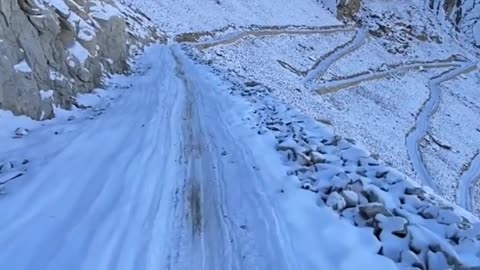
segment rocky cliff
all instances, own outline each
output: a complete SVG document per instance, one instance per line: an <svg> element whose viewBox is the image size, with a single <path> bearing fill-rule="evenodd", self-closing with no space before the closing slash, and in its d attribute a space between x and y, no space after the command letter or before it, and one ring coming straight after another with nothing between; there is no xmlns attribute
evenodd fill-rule
<svg viewBox="0 0 480 270"><path fill-rule="evenodd" d="M58 106L67 109L76 104L75 97L78 93L85 93L102 85L103 79L107 74L128 72L129 66L129 59L146 45L161 40L161 36L145 16L114 0L0 0L0 88L0 109L10 110L15 114L23 114L38 120L54 117L54 108Z"/></svg>
<svg viewBox="0 0 480 270"><path fill-rule="evenodd" d="M414 1L373 1L351 0L320 0L324 5L341 20L353 20L358 22L361 15L368 16L371 10L381 9L382 5L388 6L394 4L405 7L406 12L414 13L418 11L423 12L423 17L431 14L425 14L432 12L437 21L443 28L447 32L454 35L480 49L480 0L440 0ZM359 12L364 8L364 12Z"/></svg>
<svg viewBox="0 0 480 270"><path fill-rule="evenodd" d="M428 0L428 6L436 15L442 25L447 29L454 29L457 33L461 33L474 45L480 48L480 0Z"/></svg>

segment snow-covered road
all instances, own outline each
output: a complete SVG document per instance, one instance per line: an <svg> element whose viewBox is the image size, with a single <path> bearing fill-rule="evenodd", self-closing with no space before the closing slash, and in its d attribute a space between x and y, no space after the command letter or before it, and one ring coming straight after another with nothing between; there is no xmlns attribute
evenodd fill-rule
<svg viewBox="0 0 480 270"><path fill-rule="evenodd" d="M2 255L0 259L0 269L49 269L267 269L269 264L276 269L294 269L286 259L281 229L266 196L258 189L264 181L276 177L266 167L259 172L256 159L238 139L232 135L235 115L230 115L228 102L221 102L201 80L191 81L180 59L176 62L170 50L165 48L150 56L153 63L161 63L165 68L154 68L139 80L135 81L131 93L104 116L95 121L44 167L32 173L34 177L21 193L6 198L0 211Z"/></svg>
<svg viewBox="0 0 480 270"><path fill-rule="evenodd" d="M272 265L279 269L291 269L292 265L287 259L288 255L283 248L286 241L280 231L275 211L262 191L261 185L270 179L276 178L275 173L258 163L257 158L250 152L251 146L245 144L235 136L240 132L232 124L238 116L232 115L234 106L211 90L214 85L201 79L202 74L195 74L186 66L181 54L176 50L172 57L167 57L165 64L175 67L175 74L166 75L173 78L173 85L167 85L167 89L177 91L180 111L173 113L180 118L173 120L181 126L175 130L181 131L175 137L174 143L180 147L171 151L177 155L172 157L178 164L172 177L178 179L175 189L169 192L175 195L171 205L172 211L170 218L172 222L167 235L174 244L168 250L166 269L260 269L265 269ZM174 57L177 63L172 63Z"/></svg>
<svg viewBox="0 0 480 270"><path fill-rule="evenodd" d="M154 47L141 60L142 74L126 78L125 83L129 86L103 115L82 124L80 128L65 135L62 143L62 134L44 143L29 146L28 152L49 150L44 163L36 162L2 200L0 211L0 247L0 269L98 269L186 269L333 269L356 269L362 257L364 267L378 266L382 269L392 269L394 263L376 253L379 247L374 236L341 220L329 208L319 208L311 194L300 189L287 175L287 170L275 148L274 138L259 135L241 119L248 111L248 106L232 97L221 86L226 82L200 69L175 45ZM337 241L340 233L349 241ZM26 140L36 137L34 132Z"/></svg>

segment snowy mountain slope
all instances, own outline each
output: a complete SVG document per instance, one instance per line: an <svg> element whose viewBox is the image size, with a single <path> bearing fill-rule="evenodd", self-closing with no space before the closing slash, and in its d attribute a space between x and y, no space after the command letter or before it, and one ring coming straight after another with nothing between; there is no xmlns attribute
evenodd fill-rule
<svg viewBox="0 0 480 270"><path fill-rule="evenodd" d="M82 112L75 118L56 119L42 126L34 122L22 122L32 130L17 129L13 138L16 119L10 124L0 121L0 130L9 129L0 140L2 165L0 171L4 208L0 208L0 224L6 224L0 232L0 244L6 247L0 258L0 268L29 269L42 264L47 269L261 269L442 269L474 269L480 267L480 222L472 214L434 194L434 190L452 201L455 197L467 209L469 201L478 199L469 186L478 184L478 158L471 156L478 144L471 124L477 113L476 79L478 75L475 56L443 32L437 32L430 17L421 18L422 9L404 12L392 2L371 1L377 5L368 6L370 19L362 25L343 26L317 2L293 1L274 7L270 1L219 1L201 6L190 1L168 2L172 7L165 7L163 1L144 2L128 0L134 8L139 8L168 31L170 45L152 48L138 64L140 68L133 76L111 80L113 91L102 100L103 106ZM170 11L194 10L191 17L181 18ZM401 172L389 166L389 162L415 178L422 186ZM21 261L14 258L20 252L26 256ZM446 136L444 129L457 129ZM373 155L366 148L378 150Z"/></svg>
<svg viewBox="0 0 480 270"><path fill-rule="evenodd" d="M471 46L480 47L480 1L476 0L438 0L416 1L373 1L351 0L321 0L322 3L334 14L340 19L345 20L354 20L358 21L361 17L364 21L366 14L368 17L368 10L370 7L390 5L401 6L404 11L410 12L416 10L422 10L423 13L431 13L443 31L447 32L452 35Z"/></svg>
<svg viewBox="0 0 480 270"><path fill-rule="evenodd" d="M464 198L457 198L457 190L464 188L460 177L467 172L472 159L478 151L477 128L473 122L478 116L475 94L464 96L463 92L472 94L478 83L474 78L479 75L474 65L478 60L470 51L458 46L456 40L435 29L431 19L422 16L423 9L415 10L413 5L409 12L402 11L403 6L397 7L392 3L363 6L368 11L365 24L370 34L361 40L360 31L339 28L327 33L307 32L290 34L286 31L270 35L247 35L238 40L227 33L224 38L213 37L210 44L204 40L199 57L224 71L234 70L235 74L271 87L274 93L289 103L294 104L313 117L330 122L342 134L365 144L384 160L417 180L429 185L450 200L460 202ZM461 136L446 136L437 132L452 124L461 128ZM456 108L444 109L442 97L448 99L453 95L459 101ZM456 73L454 69L466 64L465 74ZM480 172L473 172L473 180L465 181L471 183L480 177ZM465 111L449 121L455 110ZM478 192L468 183L469 194ZM456 146L452 148L442 146L442 141ZM217 42L230 37L234 42ZM456 86L445 89L442 85L452 84ZM317 82L312 86L312 78L317 78ZM468 116L466 121L459 121L464 116ZM478 207L468 206L472 210ZM338 91L353 88L347 91Z"/></svg>
<svg viewBox="0 0 480 270"><path fill-rule="evenodd" d="M426 4L437 17L439 21L446 30L453 34L459 34L463 40L471 44L480 48L480 1L476 0L463 0L459 1L447 0L429 0Z"/></svg>

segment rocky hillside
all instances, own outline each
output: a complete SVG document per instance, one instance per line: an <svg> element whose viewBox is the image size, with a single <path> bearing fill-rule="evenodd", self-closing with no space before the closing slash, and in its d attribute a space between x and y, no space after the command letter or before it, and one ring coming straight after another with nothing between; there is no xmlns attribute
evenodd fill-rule
<svg viewBox="0 0 480 270"><path fill-rule="evenodd" d="M480 0L428 0L428 6L437 16L441 24L447 29L453 29L455 32L464 34L466 38L476 46L480 48Z"/></svg>
<svg viewBox="0 0 480 270"><path fill-rule="evenodd" d="M77 93L85 93L102 85L102 78L108 74L128 72L129 66L129 57L136 53L146 45L161 39L160 35L146 17L126 6L113 0L1 0L0 5L0 50L2 57L0 64L0 109L10 110L15 114L23 114L38 120L47 119L54 116L55 107L70 108L76 104L75 97Z"/></svg>
<svg viewBox="0 0 480 270"><path fill-rule="evenodd" d="M340 19L345 18L351 18L357 14L360 10L362 2L362 0L321 0L322 3L333 13Z"/></svg>
<svg viewBox="0 0 480 270"><path fill-rule="evenodd" d="M415 12L420 11L426 12L431 10L439 25L447 32L459 37L475 46L480 48L480 0L430 0L426 1L398 1L397 5L405 5L405 11ZM372 4L373 1L352 0L322 0L323 4L340 19L348 20L352 19L356 20L360 17L369 13L364 11L371 10L371 6L381 7L383 3L379 3Z"/></svg>

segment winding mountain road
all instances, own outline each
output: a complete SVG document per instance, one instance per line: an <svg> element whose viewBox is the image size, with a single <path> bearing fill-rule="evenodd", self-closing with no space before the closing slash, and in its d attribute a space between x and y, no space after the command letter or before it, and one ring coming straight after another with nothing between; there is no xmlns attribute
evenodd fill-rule
<svg viewBox="0 0 480 270"><path fill-rule="evenodd" d="M445 61L439 60L436 61L429 61L431 62L424 61L416 63L406 64L397 65L382 71L378 70L354 75L343 79L328 81L322 84L316 91L320 94L326 94L336 92L359 84L367 81L383 79L396 73L405 72L413 69L417 69L421 67L424 69L430 69L441 68L456 67L461 63L448 60Z"/></svg>

